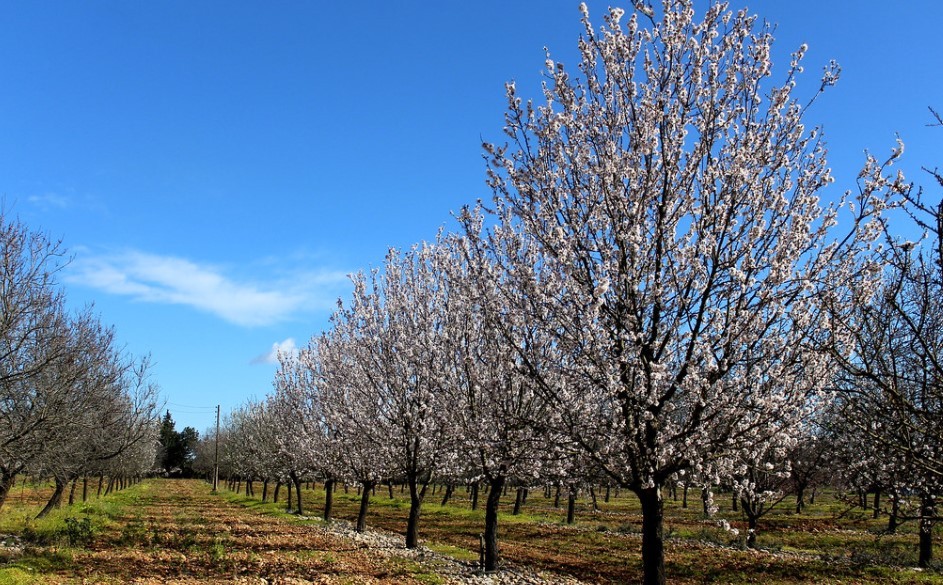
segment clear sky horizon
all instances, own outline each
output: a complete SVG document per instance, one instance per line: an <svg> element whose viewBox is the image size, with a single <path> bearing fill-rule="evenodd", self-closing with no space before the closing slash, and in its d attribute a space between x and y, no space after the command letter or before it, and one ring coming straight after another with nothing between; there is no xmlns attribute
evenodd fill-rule
<svg viewBox="0 0 943 585"><path fill-rule="evenodd" d="M480 142L503 142L504 82L514 79L522 94L538 99L546 45L556 59L573 63L581 27L577 1L367 2L88 2L13 0L0 5L0 192L5 206L34 229L61 239L75 258L60 277L72 307L91 303L132 353L153 355L155 376L179 429L191 425L202 433L213 425L216 404L226 413L250 398L261 398L271 389L273 348L299 346L325 327L337 298L350 290L346 274L380 265L389 247L403 248L432 237L462 205L489 197ZM929 106L943 111L942 2L762 0L748 4L751 11L777 25L773 82L781 80L790 53L803 43L810 45L799 89L814 91L822 68L833 58L842 65L842 79L810 109L806 124L823 126L837 183L829 191L835 197L852 187L866 149L886 157L899 134L907 148L900 168L935 198L940 194L920 168L942 165L943 128L930 128ZM591 19L600 26L608 3L589 1Z"/></svg>

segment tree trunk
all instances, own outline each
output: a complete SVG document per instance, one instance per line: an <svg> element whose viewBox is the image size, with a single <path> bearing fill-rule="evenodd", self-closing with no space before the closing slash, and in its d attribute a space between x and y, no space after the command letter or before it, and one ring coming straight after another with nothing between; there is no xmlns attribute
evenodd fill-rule
<svg viewBox="0 0 943 585"><path fill-rule="evenodd" d="M472 511L477 510L478 504L479 486L477 482L471 485L471 507Z"/></svg>
<svg viewBox="0 0 943 585"><path fill-rule="evenodd" d="M577 492L577 488L573 486L569 488L567 508L566 523L569 524L573 524L575 521L575 507Z"/></svg>
<svg viewBox="0 0 943 585"><path fill-rule="evenodd" d="M689 487L687 483L685 483L683 488L682 495L682 508L687 510L688 506L688 491Z"/></svg>
<svg viewBox="0 0 943 585"><path fill-rule="evenodd" d="M640 499L643 519L642 526L642 546L643 580L644 585L665 585L666 580L664 562L663 523L663 504L660 486L639 489L635 492Z"/></svg>
<svg viewBox="0 0 943 585"><path fill-rule="evenodd" d="M733 512L738 512L739 510L739 499L738 495L735 490L732 493L732 501L731 508Z"/></svg>
<svg viewBox="0 0 943 585"><path fill-rule="evenodd" d="M409 549L417 548L419 543L418 535L419 531L419 522L422 502L429 483L420 483L417 477L409 477L408 481L410 493L410 508L408 518L406 536L406 547Z"/></svg>
<svg viewBox="0 0 943 585"><path fill-rule="evenodd" d="M303 515L302 496L302 481L296 476L294 479L296 494L296 503L297 513L299 516Z"/></svg>
<svg viewBox="0 0 943 585"><path fill-rule="evenodd" d="M880 514L880 503L881 491L876 489L875 494L873 501L873 519L878 519Z"/></svg>
<svg viewBox="0 0 943 585"><path fill-rule="evenodd" d="M387 483L389 499L394 499L394 494L393 483L390 479Z"/></svg>
<svg viewBox="0 0 943 585"><path fill-rule="evenodd" d="M47 516L54 508L59 507L63 493L67 483L65 480L56 477L55 482L55 489L50 499L45 506L36 517L38 519Z"/></svg>
<svg viewBox="0 0 943 585"><path fill-rule="evenodd" d="M558 484L555 489L554 502L553 507L555 508L559 508L560 506L561 489L562 489L560 485Z"/></svg>
<svg viewBox="0 0 943 585"><path fill-rule="evenodd" d="M795 514L801 514L803 508L805 504L804 502L804 498L806 486L804 483L799 483L797 486L796 503Z"/></svg>
<svg viewBox="0 0 943 585"><path fill-rule="evenodd" d="M751 549L755 548L758 528L758 519L756 515L747 512L748 528L746 546ZM747 506L744 506L744 510L747 511Z"/></svg>
<svg viewBox="0 0 943 585"><path fill-rule="evenodd" d="M6 500L13 485L14 485L16 473L4 468L0 473L0 507L1 509Z"/></svg>
<svg viewBox="0 0 943 585"><path fill-rule="evenodd" d="M267 502L268 495L268 491L269 479L264 479L263 482L262 494L261 501L263 502Z"/></svg>
<svg viewBox="0 0 943 585"><path fill-rule="evenodd" d="M442 501L441 506L446 506L451 497L453 493L454 488L453 484L448 484L445 489L445 492Z"/></svg>
<svg viewBox="0 0 943 585"><path fill-rule="evenodd" d="M506 479L502 474L490 480L490 489L486 504L484 543L484 570L489 572L497 570L499 561L498 548L498 512L500 501L500 495L504 486ZM518 490L518 500L522 499Z"/></svg>
<svg viewBox="0 0 943 585"><path fill-rule="evenodd" d="M594 486L590 485L590 493L592 505L593 513L597 513L600 509L598 505L597 497L595 491Z"/></svg>
<svg viewBox="0 0 943 585"><path fill-rule="evenodd" d="M87 501L88 489L88 478L87 476L83 476L82 499L83 503Z"/></svg>
<svg viewBox="0 0 943 585"><path fill-rule="evenodd" d="M375 484L373 481L362 481L362 487L360 505L356 525L356 532L363 533L366 527L366 519L371 491Z"/></svg>
<svg viewBox="0 0 943 585"><path fill-rule="evenodd" d="M933 560L932 533L936 508L934 499L932 495L926 494L922 498L921 512L919 524L919 553L918 566L922 568L928 568Z"/></svg>
<svg viewBox="0 0 943 585"><path fill-rule="evenodd" d="M710 517L709 500L710 493L708 487L702 488L701 496L703 509L703 513L704 517Z"/></svg>
<svg viewBox="0 0 943 585"><path fill-rule="evenodd" d="M607 485L606 486L604 497L604 502L609 504L610 500L610 487L611 486Z"/></svg>
<svg viewBox="0 0 943 585"><path fill-rule="evenodd" d="M100 474L97 489L97 497L101 497L104 478L104 474Z"/></svg>
<svg viewBox="0 0 943 585"><path fill-rule="evenodd" d="M75 494L77 487L78 477L73 479L70 490L68 500L68 505L73 505L75 500Z"/></svg>
<svg viewBox="0 0 943 585"><path fill-rule="evenodd" d="M282 484L282 482L277 480L276 483L273 494L273 503L278 503L279 494Z"/></svg>
<svg viewBox="0 0 943 585"><path fill-rule="evenodd" d="M293 488L292 482L291 478L287 483L287 495L286 512L290 514L293 510L292 506L293 500L292 488Z"/></svg>
<svg viewBox="0 0 943 585"><path fill-rule="evenodd" d="M895 534L898 525L900 501L898 493L895 490L890 493L892 504L891 512L889 517L887 530L888 534Z"/></svg>
<svg viewBox="0 0 943 585"><path fill-rule="evenodd" d="M521 509L523 498L523 488L518 487L516 491L515 503L513 508L512 515L519 515ZM489 493L488 504L490 504L492 497ZM491 489L494 490L494 484L492 481Z"/></svg>
<svg viewBox="0 0 943 585"><path fill-rule="evenodd" d="M325 481L324 490L325 488L325 500L323 514L323 521L330 522L332 517L333 499L335 480L330 478Z"/></svg>

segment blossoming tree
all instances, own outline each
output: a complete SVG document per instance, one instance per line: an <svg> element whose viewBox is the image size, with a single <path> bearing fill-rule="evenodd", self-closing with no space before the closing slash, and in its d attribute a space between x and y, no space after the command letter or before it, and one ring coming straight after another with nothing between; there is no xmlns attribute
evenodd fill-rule
<svg viewBox="0 0 943 585"><path fill-rule="evenodd" d="M695 19L693 0L665 0L658 10L640 1L627 20L622 10L612 8L599 31L591 25L585 6L577 76L548 56L542 104L521 101L513 83L508 86L507 145L485 144L497 223L540 252L538 263L520 267L495 245L494 256L505 263L507 294L529 321L555 337L556 360L535 360L527 345L514 346L534 384L567 415L562 419L569 436L612 480L637 493L642 505L644 583L665 582L662 525L662 488L673 475L689 469L710 482L730 473L731 454L791 440L802 423L800 414L828 379L832 361L815 347L842 341L821 307L869 291L879 271L870 260L869 244L881 231L875 216L902 187L902 178L887 178L885 166L870 158L840 234L837 230L841 205L823 206L820 193L832 181L819 132L802 124L806 109L793 94L805 47L798 49L779 84L771 82L771 32L745 11L730 13L723 3L711 3L702 19ZM821 88L837 80L837 65L826 67Z"/></svg>

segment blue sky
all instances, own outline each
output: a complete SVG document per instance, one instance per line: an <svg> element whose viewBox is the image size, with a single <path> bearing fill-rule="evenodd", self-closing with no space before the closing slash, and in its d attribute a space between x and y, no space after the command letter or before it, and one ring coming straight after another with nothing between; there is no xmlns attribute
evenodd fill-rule
<svg viewBox="0 0 943 585"><path fill-rule="evenodd" d="M524 95L537 97L546 45L557 59L572 62L581 28L576 1L375 2L234 2L16 1L0 3L0 196L27 224L62 239L75 258L62 277L73 306L94 302L104 322L113 324L131 352L153 354L156 377L179 426L210 427L216 403L225 411L269 391L275 367L267 359L275 345L301 344L324 327L337 297L348 292L346 273L380 264L387 249L430 239L461 205L487 196L480 140L502 140L505 81L514 80ZM919 167L943 165L943 129L928 129L928 105L943 110L942 1L760 0L749 8L777 26L774 71L782 72L790 52L804 42L810 45L800 86L812 91L822 66L835 58L843 68L842 79L809 111L808 124L824 126L836 179L834 195L852 186L867 147L880 156L890 152L898 132L908 147L902 167L909 178L928 184ZM607 2L588 2L594 20L601 24Z"/></svg>

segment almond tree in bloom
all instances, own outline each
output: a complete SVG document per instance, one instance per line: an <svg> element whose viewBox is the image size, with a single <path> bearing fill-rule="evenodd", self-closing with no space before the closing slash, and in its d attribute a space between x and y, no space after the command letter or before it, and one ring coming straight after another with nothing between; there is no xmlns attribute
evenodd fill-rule
<svg viewBox="0 0 943 585"><path fill-rule="evenodd" d="M612 480L636 493L642 503L644 583L664 583L662 487L672 476L687 469L713 483L728 475L737 452L770 449L778 442L792 443L821 386L830 379L831 359L813 347L842 342L846 332L832 326L821 305L840 306L868 296L880 271L871 260L870 243L881 233L878 215L904 186L902 177L888 178L886 166L869 157L856 192L832 207L821 204L820 193L832 181L819 131L802 124L806 109L793 94L806 47L796 50L780 82L772 80L771 32L747 12L729 13L725 4L711 3L702 19L695 19L693 0L665 0L658 10L638 1L635 15L613 8L598 31L591 25L585 6L577 76L548 56L542 104L521 101L513 84L508 84L507 145L486 144L497 222L540 252L540 261L517 267L495 247L497 262L505 262L507 294L532 323L555 337L556 361L533 359L527 345L514 345L533 382L568 415L562 418L570 437ZM837 65L826 66L819 91L837 80ZM849 210L838 233L841 208Z"/></svg>
<svg viewBox="0 0 943 585"><path fill-rule="evenodd" d="M295 489L297 514L302 514L302 480L312 474L325 478L332 478L336 476L337 453L334 442L323 423L319 392L307 369L301 366L299 360L290 355L279 355L280 366L276 374L274 394L268 395L266 408L269 412L274 428L276 459L280 464L279 480L287 483L289 492L288 506L291 500L291 489Z"/></svg>
<svg viewBox="0 0 943 585"><path fill-rule="evenodd" d="M556 451L563 442L554 434L556 410L526 375L520 358L512 345L525 344L535 351L540 340L534 335L541 333L528 327L523 314L507 304L499 283L501 273L488 255L470 239L454 236L440 243L449 260L445 265L447 331L450 331L447 370L454 376L448 386L451 407L444 414L455 431L458 442L455 448L469 464L465 470L474 480L484 479L489 488L485 512L484 547L484 570L491 571L498 569L498 509L502 492L510 480L526 485L546 477L561 454ZM464 221L480 221L480 214L464 216ZM551 345L545 336L545 350ZM551 350L543 354L554 356ZM502 335L512 336L503 341Z"/></svg>
<svg viewBox="0 0 943 585"><path fill-rule="evenodd" d="M360 366L367 357L361 353L365 348L357 320L349 321L354 314L340 310L332 316L332 330L311 341L309 348L317 347L317 351L303 350L299 361L302 366L308 368L321 391L319 404L324 423L337 445L339 460L335 471L342 481L360 483L361 502L355 528L359 532L366 530L366 517L371 493L377 484L390 478L394 472L396 461L390 438L394 430L389 424L391 420L386 416L386 404L380 400L372 384L364 376L365 372Z"/></svg>
<svg viewBox="0 0 943 585"><path fill-rule="evenodd" d="M418 530L421 507L429 485L437 472L450 463L449 428L443 424L443 415L452 407L446 400L445 389L449 381L445 351L447 337L440 252L432 245L421 245L403 254L390 250L382 273L359 274L354 277L354 288L350 307L340 307L334 318L334 325L353 328L343 333L353 366L352 379L366 385L356 390L364 393L370 409L377 414L376 425L389 433L384 440L388 446L394 474L404 479L409 488L410 504L406 533L406 547L418 547Z"/></svg>

